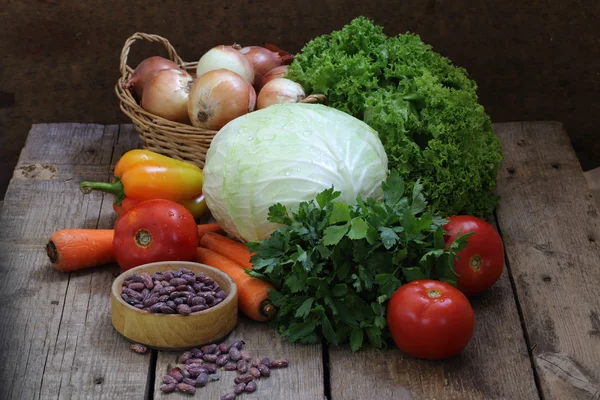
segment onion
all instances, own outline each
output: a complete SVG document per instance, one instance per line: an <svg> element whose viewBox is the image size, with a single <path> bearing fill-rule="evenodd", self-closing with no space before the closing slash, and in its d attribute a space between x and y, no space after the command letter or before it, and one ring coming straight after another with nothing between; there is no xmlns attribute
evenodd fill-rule
<svg viewBox="0 0 600 400"><path fill-rule="evenodd" d="M255 79L254 84L256 89L262 87L262 81L265 74L274 68L285 64L289 64L293 60L294 56L288 53L273 51L264 47L258 46L249 46L241 49L240 52L246 56L250 61L255 71Z"/></svg>
<svg viewBox="0 0 600 400"><path fill-rule="evenodd" d="M306 97L305 93L301 85L291 80L284 78L276 78L266 84L259 93L257 100L257 109L262 109L274 104L289 103L296 103Z"/></svg>
<svg viewBox="0 0 600 400"><path fill-rule="evenodd" d="M230 46L220 45L211 49L201 57L197 65L196 75L198 78L210 71L221 69L226 69L234 72L241 76L253 85L255 72L250 62L239 50L239 45Z"/></svg>
<svg viewBox="0 0 600 400"><path fill-rule="evenodd" d="M289 65L281 65L281 66L273 68L265 74L262 80L262 84L258 89L259 91L270 81L277 78L283 78L287 72L289 67L287 66Z"/></svg>
<svg viewBox="0 0 600 400"><path fill-rule="evenodd" d="M140 99L142 96L144 87L149 80L160 70L173 68L178 70L179 66L174 62L159 56L153 56L144 60L137 66L132 75L124 85L125 88L129 88L133 87L135 93Z"/></svg>
<svg viewBox="0 0 600 400"><path fill-rule="evenodd" d="M204 73L203 75L196 79L191 89L188 105L188 114L193 126L209 129L218 130L230 121L254 110L256 103L256 93L251 84L238 74L226 69L219 69Z"/></svg>
<svg viewBox="0 0 600 400"><path fill-rule="evenodd" d="M187 109L190 89L194 80L189 73L180 69L165 69L157 72L147 84L144 88L141 105L145 110L171 121L189 123Z"/></svg>

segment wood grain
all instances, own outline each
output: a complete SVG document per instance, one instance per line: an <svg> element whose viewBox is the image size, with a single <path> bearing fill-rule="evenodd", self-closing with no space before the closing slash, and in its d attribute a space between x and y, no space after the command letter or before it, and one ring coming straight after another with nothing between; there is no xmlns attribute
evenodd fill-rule
<svg viewBox="0 0 600 400"><path fill-rule="evenodd" d="M491 288L479 296L470 299L477 319L474 336L465 350L457 357L439 362L432 362L413 358L394 348L379 351L371 348L364 349L354 354L346 347L333 347L329 349L332 399L427 399L538 399L533 372L506 267L498 282Z"/></svg>
<svg viewBox="0 0 600 400"><path fill-rule="evenodd" d="M4 228L0 234L1 271L4 278L0 284L1 292L13 300L14 306L2 308L2 321L12 321L0 327L0 355L3 359L0 375L0 399L70 398L123 398L132 393L144 393L150 355L141 356L130 351L128 343L111 327L109 315L110 285L118 267L107 266L69 274L53 270L50 266L43 248L49 236L55 229L112 227L112 209L106 209L103 194L82 195L77 187L82 179L108 180L113 147L118 135L118 126L103 127L96 125L60 124L33 127L8 190L0 221Z"/></svg>
<svg viewBox="0 0 600 400"><path fill-rule="evenodd" d="M232 343L238 340L245 340L245 348L255 358L269 357L273 360L284 358L290 360L290 366L286 368L273 370L270 377L261 379L258 383L258 390L253 393L245 393L241 398L251 400L292 400L323 399L324 393L323 368L320 345L301 345L291 344L283 339L271 328L267 324L251 321L240 314L238 325L223 342ZM162 384L161 377L166 374L171 367L175 366L178 357L181 353L159 351L156 368L155 399L186 399L190 396L177 393L165 395L159 389ZM232 392L235 385L233 381L238 372L218 371L222 379L209 383L206 387L197 389L196 397L210 399L218 399L225 394Z"/></svg>
<svg viewBox="0 0 600 400"><path fill-rule="evenodd" d="M587 188L581 169L562 124L549 122L504 124L495 127L502 142L505 158L499 177L498 189L501 199L497 214L523 314L544 399L600 398L600 280L600 217L595 203Z"/></svg>

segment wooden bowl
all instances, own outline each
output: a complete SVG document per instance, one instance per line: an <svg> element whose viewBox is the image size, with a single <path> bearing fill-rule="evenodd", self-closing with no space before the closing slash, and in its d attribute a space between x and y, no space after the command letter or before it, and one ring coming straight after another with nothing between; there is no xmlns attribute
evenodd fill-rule
<svg viewBox="0 0 600 400"><path fill-rule="evenodd" d="M228 275L208 265L191 262L157 262L138 266L122 273L114 280L111 292L111 313L112 323L115 329L128 340L161 350L183 350L220 340L232 331L238 320L238 293L236 284ZM150 274L161 271L176 270L180 268L186 268L197 273L202 272L214 279L227 294L226 298L216 306L185 316L178 314L158 314L140 310L126 303L121 296L122 283L129 274L146 272Z"/></svg>

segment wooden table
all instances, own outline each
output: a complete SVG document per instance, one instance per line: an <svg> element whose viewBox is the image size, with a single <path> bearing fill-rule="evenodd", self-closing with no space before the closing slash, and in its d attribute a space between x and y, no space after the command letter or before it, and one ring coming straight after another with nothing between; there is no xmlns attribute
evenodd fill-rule
<svg viewBox="0 0 600 400"><path fill-rule="evenodd" d="M352 355L349 349L312 345L290 345L265 325L242 319L228 340L243 339L252 353L261 356L290 358L290 368L273 372L272 378L260 382L258 392L241 397L247 399L513 399L600 399L600 218L562 124L552 122L496 124L495 130L502 142L506 158L499 174L498 191L502 201L493 220L498 226L506 247L506 270L498 283L484 295L472 300L476 315L476 331L470 344L460 356L443 362L428 362L409 358L397 350L377 351L369 348ZM34 125L11 180L0 217L0 286L2 295L0 338L0 399L115 399L190 398L179 394L163 395L159 390L160 378L175 361L177 353L151 351L144 355L136 354L110 324L109 286L120 270L113 265L67 274L51 269L43 248L51 233L62 228L111 228L114 221L111 196L94 193L84 197L77 188L81 180L109 180L112 167L124 152L140 145L132 125L112 126L70 124ZM215 399L232 390L233 373L222 372L223 379L197 391L196 398Z"/></svg>

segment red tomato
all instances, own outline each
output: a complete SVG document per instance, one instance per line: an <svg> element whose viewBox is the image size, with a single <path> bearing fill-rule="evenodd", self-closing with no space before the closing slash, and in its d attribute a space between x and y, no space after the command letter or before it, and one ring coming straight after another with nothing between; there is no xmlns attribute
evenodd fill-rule
<svg viewBox="0 0 600 400"><path fill-rule="evenodd" d="M401 286L392 296L387 307L387 321L393 339L398 347L406 353L415 357L430 360L441 360L458 354L467 346L474 332L474 313L468 300L464 294L454 287L444 282L433 280L411 281Z"/></svg>
<svg viewBox="0 0 600 400"><path fill-rule="evenodd" d="M123 271L147 263L161 261L190 261L194 259L199 240L197 226L193 216L186 208L172 201L156 199L142 202L132 208L120 217L115 224L113 244L113 250L117 262Z"/></svg>
<svg viewBox="0 0 600 400"><path fill-rule="evenodd" d="M462 251L458 252L454 267L455 271L458 275L457 280L457 287L468 296L476 295L489 288L498 280L502 273L504 264L504 250L502 241L499 235L493 227L485 221L476 217L468 216L456 216L447 218L450 222L443 227L448 234L444 237L447 246L458 236L459 230L463 234L471 232L476 232L467 239L468 244Z"/></svg>

